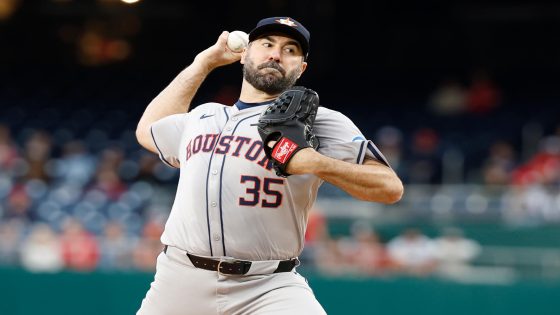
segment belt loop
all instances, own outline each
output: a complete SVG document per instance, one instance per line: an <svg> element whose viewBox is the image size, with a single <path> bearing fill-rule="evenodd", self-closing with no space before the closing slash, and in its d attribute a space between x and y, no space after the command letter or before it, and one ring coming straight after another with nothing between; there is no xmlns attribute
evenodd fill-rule
<svg viewBox="0 0 560 315"><path fill-rule="evenodd" d="M298 258L293 258L295 259L289 260L280 261L278 265L276 270L272 273L288 272L292 270L294 268L298 266L299 266L300 262Z"/></svg>
<svg viewBox="0 0 560 315"><path fill-rule="evenodd" d="M243 265L243 269L242 274L244 275L248 273L251 267L252 263L248 262L244 262Z"/></svg>

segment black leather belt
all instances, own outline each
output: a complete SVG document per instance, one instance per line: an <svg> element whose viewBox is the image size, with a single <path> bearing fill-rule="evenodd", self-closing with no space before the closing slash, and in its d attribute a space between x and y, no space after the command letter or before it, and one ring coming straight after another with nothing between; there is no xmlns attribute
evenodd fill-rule
<svg viewBox="0 0 560 315"><path fill-rule="evenodd" d="M197 256L189 253L185 253L195 267L198 268L213 271L217 271L223 274L234 275L245 275L249 270L252 264L252 261L236 260L220 260ZM299 264L299 260L295 257L294 259L279 261L277 269L272 273L288 272L290 271ZM167 244L164 248L164 253L166 253L168 247Z"/></svg>

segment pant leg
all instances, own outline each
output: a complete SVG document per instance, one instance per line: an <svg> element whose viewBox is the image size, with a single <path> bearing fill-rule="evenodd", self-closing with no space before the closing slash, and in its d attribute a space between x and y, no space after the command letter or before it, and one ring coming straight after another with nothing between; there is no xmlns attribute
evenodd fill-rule
<svg viewBox="0 0 560 315"><path fill-rule="evenodd" d="M295 272L288 272L269 275L253 276L242 278L236 278L220 277L218 288L218 302L220 306L221 314L244 315L322 315L326 313L314 295L306 280L302 276ZM220 295L221 292L225 293Z"/></svg>
<svg viewBox="0 0 560 315"><path fill-rule="evenodd" d="M217 310L216 297L217 273L210 271L198 269L165 254L161 253L158 257L155 277L136 315L217 315Z"/></svg>

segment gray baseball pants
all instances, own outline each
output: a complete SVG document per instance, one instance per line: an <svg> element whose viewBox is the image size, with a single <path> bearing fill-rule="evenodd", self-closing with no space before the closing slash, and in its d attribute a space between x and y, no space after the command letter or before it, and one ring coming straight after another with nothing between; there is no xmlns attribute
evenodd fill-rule
<svg viewBox="0 0 560 315"><path fill-rule="evenodd" d="M314 295L306 280L295 271L287 272L251 275L224 275L217 272L195 268L183 251L169 246L167 253L161 253L158 257L155 278L136 315L233 315L250 314L303 315L326 314Z"/></svg>

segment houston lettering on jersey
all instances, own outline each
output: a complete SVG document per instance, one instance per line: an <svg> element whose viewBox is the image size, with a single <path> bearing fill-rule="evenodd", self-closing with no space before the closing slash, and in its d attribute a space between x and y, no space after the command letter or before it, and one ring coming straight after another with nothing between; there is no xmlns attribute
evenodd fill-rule
<svg viewBox="0 0 560 315"><path fill-rule="evenodd" d="M267 158L265 153L264 153L262 141L253 139L248 137L230 135L219 138L219 134L206 134L204 135L199 135L189 140L189 141L186 147L186 156L185 161L187 161L193 156L199 153L210 153L213 149L215 154L227 155L235 157L244 158L255 163L268 170L272 170L272 162Z"/></svg>

